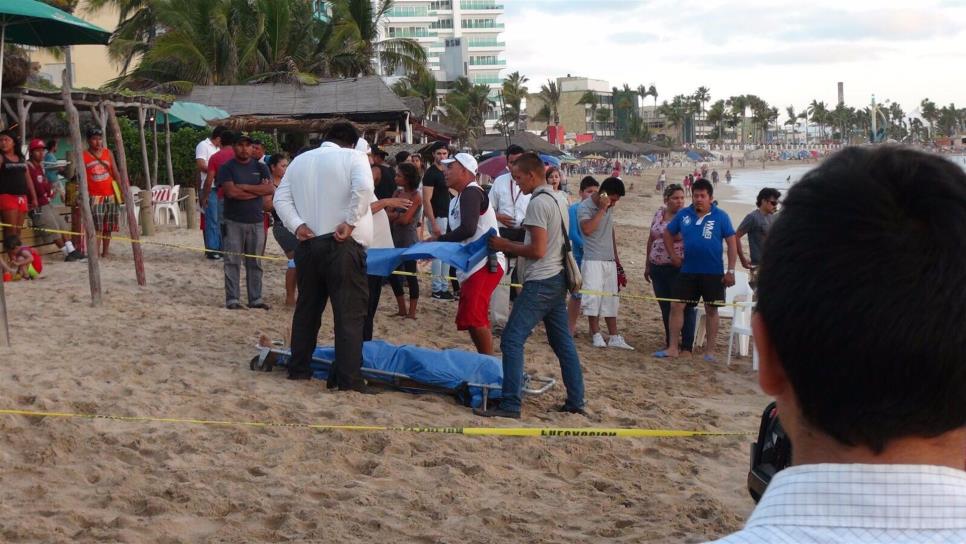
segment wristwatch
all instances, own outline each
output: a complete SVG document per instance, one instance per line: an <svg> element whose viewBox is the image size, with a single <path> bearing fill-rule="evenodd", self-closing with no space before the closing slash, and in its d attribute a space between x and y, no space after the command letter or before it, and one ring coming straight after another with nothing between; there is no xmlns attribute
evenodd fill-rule
<svg viewBox="0 0 966 544"><path fill-rule="evenodd" d="M734 274L735 272L735 270L733 269L729 269L725 272L728 274Z"/></svg>

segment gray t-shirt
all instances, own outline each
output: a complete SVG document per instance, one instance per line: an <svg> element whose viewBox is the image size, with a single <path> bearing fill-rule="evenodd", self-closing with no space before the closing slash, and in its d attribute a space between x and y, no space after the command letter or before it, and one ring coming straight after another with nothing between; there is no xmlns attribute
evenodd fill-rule
<svg viewBox="0 0 966 544"><path fill-rule="evenodd" d="M753 265L758 265L760 262L762 249L766 235L773 221L774 215L765 215L760 210L756 209L744 218L738 228L738 231L746 233L750 250L750 260Z"/></svg>
<svg viewBox="0 0 966 544"><path fill-rule="evenodd" d="M544 185L534 190L530 201L528 205L523 223L524 227L531 226L538 227L546 230L548 234L547 250L544 256L537 260L522 258L518 258L518 265L524 282L542 280L551 278L561 273L563 265L562 249L564 242L562 224L566 226L569 221L568 213L561 212L566 209L567 203L559 193L555 193L549 185ZM525 244L531 244L531 235L528 228L524 240Z"/></svg>
<svg viewBox="0 0 966 544"><path fill-rule="evenodd" d="M583 261L615 261L613 236L614 222L614 213L611 208L601 219L595 231L590 234L583 234ZM598 213L599 208L592 197L582 201L577 209L577 216L579 224L591 219Z"/></svg>

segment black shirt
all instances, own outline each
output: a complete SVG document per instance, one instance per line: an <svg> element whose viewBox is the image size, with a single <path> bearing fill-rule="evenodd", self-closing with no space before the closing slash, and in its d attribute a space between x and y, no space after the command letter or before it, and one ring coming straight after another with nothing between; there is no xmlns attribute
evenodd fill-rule
<svg viewBox="0 0 966 544"><path fill-rule="evenodd" d="M448 217L449 210L450 196L445 180L444 174L434 163L426 171L423 178L423 188L430 187L434 189L431 201L434 216L437 218L444 218Z"/></svg>
<svg viewBox="0 0 966 544"><path fill-rule="evenodd" d="M22 196L29 194L27 184L27 165L25 161L14 162L10 161L5 157L0 157L1 166L0 167L0 194L4 194Z"/></svg>
<svg viewBox="0 0 966 544"><path fill-rule="evenodd" d="M231 182L237 185L258 185L265 179L271 179L267 166L263 163L250 159L244 164L233 158L229 160L218 169L215 184L219 188L226 182ZM226 219L237 222L246 223L259 223L263 221L263 201L261 197L248 200L241 200L230 198L226 194L224 208L224 215Z"/></svg>
<svg viewBox="0 0 966 544"><path fill-rule="evenodd" d="M380 176L380 180L374 191L376 198L380 200L384 199L391 198L397 188L395 181L395 174L392 168L385 165L375 165L374 168L378 168L381 172Z"/></svg>

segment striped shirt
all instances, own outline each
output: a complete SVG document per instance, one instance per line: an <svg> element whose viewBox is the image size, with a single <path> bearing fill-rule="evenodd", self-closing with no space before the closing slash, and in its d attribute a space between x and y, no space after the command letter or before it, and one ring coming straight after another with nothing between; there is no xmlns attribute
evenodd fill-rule
<svg viewBox="0 0 966 544"><path fill-rule="evenodd" d="M966 542L966 472L947 467L915 465L815 464L788 468L778 473L771 482L743 530L714 542L718 544L811 543L902 543L958 544Z"/></svg>

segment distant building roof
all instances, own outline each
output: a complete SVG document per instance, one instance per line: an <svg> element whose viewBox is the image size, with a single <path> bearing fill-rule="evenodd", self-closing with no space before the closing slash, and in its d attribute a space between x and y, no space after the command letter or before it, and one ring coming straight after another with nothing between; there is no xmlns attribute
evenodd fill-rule
<svg viewBox="0 0 966 544"><path fill-rule="evenodd" d="M324 80L317 85L271 84L216 86L196 86L184 100L203 104L222 109L233 115L281 116L299 118L343 116L357 121L370 121L402 118L409 109L379 77L360 77L362 78Z"/></svg>

